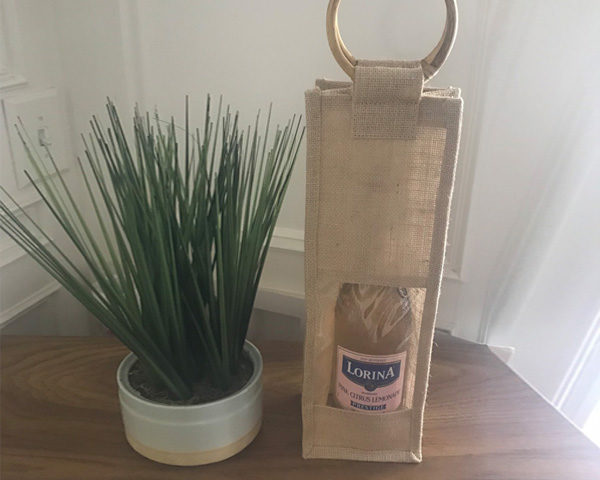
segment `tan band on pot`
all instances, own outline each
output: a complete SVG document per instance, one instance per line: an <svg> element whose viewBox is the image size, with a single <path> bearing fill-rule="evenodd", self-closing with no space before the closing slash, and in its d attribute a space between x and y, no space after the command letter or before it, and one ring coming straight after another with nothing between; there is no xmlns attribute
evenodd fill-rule
<svg viewBox="0 0 600 480"><path fill-rule="evenodd" d="M377 61L359 60L356 67L352 95L352 135L357 138L371 138L414 139L424 81L423 71L420 62L416 61L409 62L399 61Z"/></svg>
<svg viewBox="0 0 600 480"><path fill-rule="evenodd" d="M160 463L179 466L193 466L202 465L219 462L231 457L238 453L251 443L260 431L261 425L260 421L251 431L236 441L223 447L207 451L187 452L175 452L160 450L144 445L137 440L126 434L127 441L133 449L145 457Z"/></svg>

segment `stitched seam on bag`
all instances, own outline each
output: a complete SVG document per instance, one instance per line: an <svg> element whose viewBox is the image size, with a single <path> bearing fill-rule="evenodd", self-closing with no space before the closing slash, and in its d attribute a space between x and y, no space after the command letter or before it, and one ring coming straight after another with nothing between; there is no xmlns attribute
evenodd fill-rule
<svg viewBox="0 0 600 480"><path fill-rule="evenodd" d="M319 203L321 185L320 176L320 172L322 160L322 143L323 139L322 132L323 128L322 101L322 95L319 91L318 100L318 121L315 123L313 133L318 133L318 142L314 145L319 149L313 153L312 166L316 168L311 189L312 195L313 221L311 239L312 245L311 249L314 260L314 264L309 280L312 280L310 294L314 299L311 325L312 341L309 347L310 351L311 373L310 377L311 389L310 396L311 406L309 409L309 420L311 430L309 438L310 444L310 451L314 450L315 437L316 427L315 423L314 404L315 381L312 371L315 367L314 364L315 350L316 328L320 313L320 304L316 290L319 269L318 242L319 218L320 212Z"/></svg>
<svg viewBox="0 0 600 480"><path fill-rule="evenodd" d="M430 265L428 277L432 284L428 286L422 319L430 323L425 330L422 322L419 341L415 383L415 391L423 398L420 409L416 409L410 424L410 435L411 449L421 451L422 447L422 434L426 396L428 388L431 355L432 351L435 323L439 302L444 263L449 222L450 202L454 187L462 113L453 116L449 110L450 101L445 101L443 105L446 132L454 134L456 138L446 137L440 175L440 181L436 195L436 204L434 226L430 251ZM439 232L438 228L445 223L444 232ZM418 439L414 435L416 427L418 427ZM429 338L426 344L424 332ZM434 239L438 239L439 246L435 244ZM435 255L439 261L432 261ZM450 178L443 180L448 173ZM434 267L440 272L432 271Z"/></svg>
<svg viewBox="0 0 600 480"><path fill-rule="evenodd" d="M322 100L320 91L314 89L307 92L307 96L313 118L317 115L314 123L310 125L310 136L318 135L318 143L311 145L307 151L311 156L310 163L320 162L322 134ZM303 440L303 448L307 448L303 455L309 457L314 449L314 440L315 430L313 406L314 382L312 374L304 378L309 380L303 384L307 387L308 402L303 397L302 406L303 415L309 429L309 434ZM307 327L305 345L305 364L309 373L314 369L314 343L316 323L316 313L313 307L307 318ZM311 242L311 248L306 250L313 253L315 264L312 271L306 271L308 287L306 291L308 298L316 296L312 290L317 271L316 264L317 259L316 252L316 229L312 225L310 229L315 234L305 236L306 240ZM311 208L318 208L318 202L315 203L315 195L318 191L320 184L317 174L314 181L309 182L310 196L312 203ZM308 218L309 221L314 221L312 212ZM316 151L313 149L317 146Z"/></svg>
<svg viewBox="0 0 600 480"><path fill-rule="evenodd" d="M322 145L323 137L322 133L323 129L322 100L321 94L319 97L319 116L318 129L319 133L318 144L316 183L313 191L315 195L313 199L315 207L315 213L313 239L314 262L313 281L315 291L318 284L319 261L318 248L320 208L320 197L321 181L320 176L322 160ZM315 311L313 311L313 338L316 338L316 322L320 317L321 307L318 294L315 294ZM312 429L311 450L313 452L315 445L315 431L316 433L314 406L314 399L313 404L310 410L311 414ZM312 355L314 361L314 342L312 345ZM314 376L311 375L312 382L314 383ZM314 385L312 395L314 397Z"/></svg>

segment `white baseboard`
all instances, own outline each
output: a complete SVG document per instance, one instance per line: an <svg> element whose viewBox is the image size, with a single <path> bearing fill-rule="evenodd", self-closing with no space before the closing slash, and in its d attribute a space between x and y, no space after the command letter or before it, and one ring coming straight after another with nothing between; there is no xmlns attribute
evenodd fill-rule
<svg viewBox="0 0 600 480"><path fill-rule="evenodd" d="M259 288L255 302L255 308L281 314L296 317L304 321L305 313L305 303L304 294L290 291L268 288Z"/></svg>
<svg viewBox="0 0 600 480"><path fill-rule="evenodd" d="M271 249L277 249L286 251L304 253L304 232L303 230L280 227L276 227L272 239L270 246Z"/></svg>
<svg viewBox="0 0 600 480"><path fill-rule="evenodd" d="M303 230L286 228L276 227L272 239L269 252L259 287L255 304L255 308L296 317L304 321L304 234Z"/></svg>
<svg viewBox="0 0 600 480"><path fill-rule="evenodd" d="M23 314L42 303L44 301L48 299L48 297L57 292L62 286L54 280L49 283L14 305L0 312L0 328L4 327Z"/></svg>
<svg viewBox="0 0 600 480"><path fill-rule="evenodd" d="M488 347L492 353L496 356L502 361L507 364L514 355L515 351L515 348L511 346L488 345Z"/></svg>

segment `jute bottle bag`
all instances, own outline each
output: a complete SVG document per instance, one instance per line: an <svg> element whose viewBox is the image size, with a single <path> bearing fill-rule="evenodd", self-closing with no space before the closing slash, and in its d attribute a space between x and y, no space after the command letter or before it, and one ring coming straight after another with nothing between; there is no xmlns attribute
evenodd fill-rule
<svg viewBox="0 0 600 480"><path fill-rule="evenodd" d="M374 461L421 462L421 439L433 334L443 268L446 237L462 113L462 101L458 88L423 88L424 82L436 73L452 47L456 26L456 7L453 0L446 0L447 20L443 38L426 60L411 62L356 61L340 40L336 17L339 0L331 0L328 13L328 38L335 57L354 82L317 80L316 87L306 93L307 127L307 186L305 264L307 318L302 405L304 458L332 458Z"/></svg>

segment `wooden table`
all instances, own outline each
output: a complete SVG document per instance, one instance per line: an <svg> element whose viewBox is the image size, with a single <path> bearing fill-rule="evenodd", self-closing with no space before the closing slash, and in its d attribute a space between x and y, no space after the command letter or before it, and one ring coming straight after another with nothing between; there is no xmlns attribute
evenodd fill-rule
<svg viewBox="0 0 600 480"><path fill-rule="evenodd" d="M160 465L138 455L126 444L119 412L115 371L126 350L111 338L39 337L6 337L2 339L1 442L0 478L4 480L51 479L244 479L460 479L530 479L591 480L600 479L600 451L575 428L485 348L438 333L434 350L424 433L424 462L418 465L388 464L302 459L300 401L302 369L300 345L291 343L266 343L261 346L265 361L264 378L264 425L257 439L239 455L219 464L190 468Z"/></svg>

